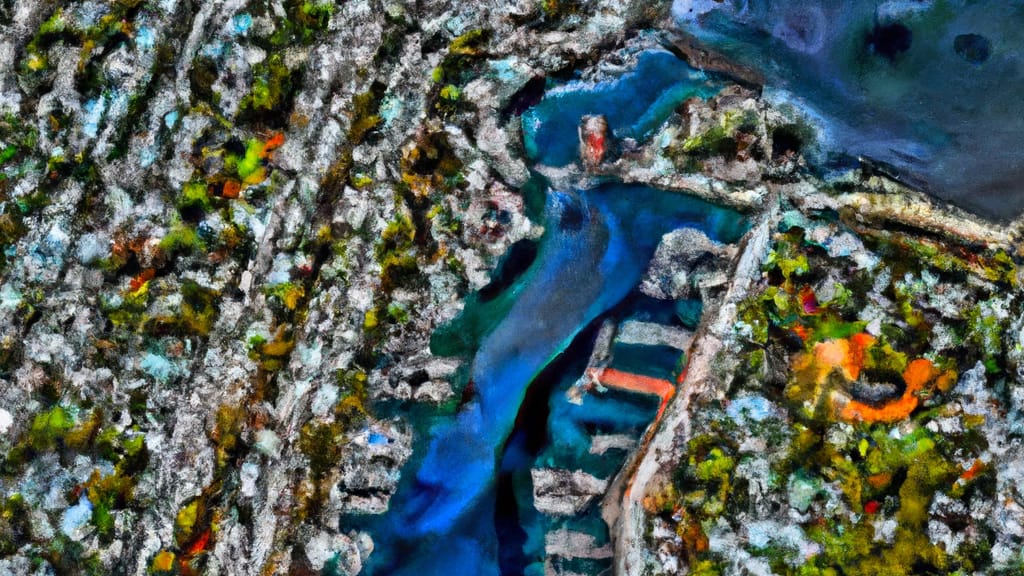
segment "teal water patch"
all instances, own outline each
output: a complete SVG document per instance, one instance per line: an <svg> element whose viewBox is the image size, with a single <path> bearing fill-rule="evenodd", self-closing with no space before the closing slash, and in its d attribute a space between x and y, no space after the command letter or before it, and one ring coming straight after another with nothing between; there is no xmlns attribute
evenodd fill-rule
<svg viewBox="0 0 1024 576"><path fill-rule="evenodd" d="M135 44L141 51L145 52L151 50L155 45L155 35L152 29L147 26L141 26L136 30L135 40Z"/></svg>
<svg viewBox="0 0 1024 576"><path fill-rule="evenodd" d="M706 98L715 94L723 87L722 83L693 68L669 52L662 50L650 50L639 55L636 67L613 80L591 83L575 81L549 91L538 105L525 112L522 117L524 143L528 157L538 164L558 167L572 163L577 159L579 143L577 129L582 116L600 114L605 116L615 137L642 140L664 123L678 105L690 97Z"/></svg>
<svg viewBox="0 0 1024 576"><path fill-rule="evenodd" d="M685 354L678 349L668 346L662 346L631 344L620 344L615 345L612 350L613 360L611 364L612 368L626 372L652 377L674 382L682 368L681 362Z"/></svg>
<svg viewBox="0 0 1024 576"><path fill-rule="evenodd" d="M149 352L147 352L140 362L139 368L155 379L163 383L166 383L179 374L180 368L163 356Z"/></svg>
<svg viewBox="0 0 1024 576"><path fill-rule="evenodd" d="M563 467L583 470L600 478L610 478L621 464L621 459L593 453L591 449L594 435L625 435L637 440L656 415L659 401L657 397L610 389L604 392L594 392L587 394L579 406L566 400L563 389L552 395L548 425L549 433L549 445L537 458L535 465L543 467Z"/></svg>
<svg viewBox="0 0 1024 576"><path fill-rule="evenodd" d="M674 306L676 315L680 322L686 327L690 329L696 329L703 313L703 302L698 299L688 299L675 302Z"/></svg>
<svg viewBox="0 0 1024 576"><path fill-rule="evenodd" d="M251 15L246 13L242 13L234 16L232 19L233 32L237 35L245 35L251 27L253 23L253 19Z"/></svg>

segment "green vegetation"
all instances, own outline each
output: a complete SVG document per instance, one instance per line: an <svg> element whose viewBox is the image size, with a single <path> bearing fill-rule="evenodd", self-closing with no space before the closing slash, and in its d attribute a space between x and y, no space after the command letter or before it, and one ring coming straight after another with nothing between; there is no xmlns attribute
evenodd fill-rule
<svg viewBox="0 0 1024 576"><path fill-rule="evenodd" d="M207 186L204 182L198 181L193 181L185 184L180 198L178 204L179 209L197 208L204 212L209 212L212 208L211 200L207 190Z"/></svg>
<svg viewBox="0 0 1024 576"><path fill-rule="evenodd" d="M275 299L287 310L294 311L300 302L305 296L305 292L304 287L300 284L288 282L265 287L263 292L268 296Z"/></svg>
<svg viewBox="0 0 1024 576"><path fill-rule="evenodd" d="M253 81L251 91L241 102L239 116L243 120L259 122L274 127L283 127L287 121L288 113L292 107L292 102L300 84L302 74L302 70L290 70L284 63L281 53L273 53L264 61L252 66Z"/></svg>
<svg viewBox="0 0 1024 576"><path fill-rule="evenodd" d="M761 154L757 138L760 120L755 111L730 112L723 115L721 121L704 132L675 143L668 148L667 153L681 169L687 172L700 171L703 167L703 161L713 157L720 157L730 160L742 153L748 156Z"/></svg>
<svg viewBox="0 0 1024 576"><path fill-rule="evenodd" d="M275 372L282 369L286 364L288 358L295 346L295 340L286 335L286 331L282 325L276 334L273 340L269 341L261 337L251 338L249 342L249 357L259 363L260 368L269 372Z"/></svg>
<svg viewBox="0 0 1024 576"><path fill-rule="evenodd" d="M444 118L464 109L465 104L462 99L461 88L471 78L475 65L486 56L485 48L492 35L489 30L473 29L452 40L447 53L441 64L432 71L432 79L436 86L433 92L434 108Z"/></svg>
<svg viewBox="0 0 1024 576"><path fill-rule="evenodd" d="M382 120L378 113L386 86L380 82L374 82L367 91L354 95L352 103L353 112L348 134L348 138L351 145L357 145L363 142L369 133L380 125Z"/></svg>
<svg viewBox="0 0 1024 576"><path fill-rule="evenodd" d="M102 475L98 466L84 484L85 494L93 506L91 521L101 542L110 542L114 536L114 512L132 507L135 503L133 493L139 477L149 465L149 453L146 447L144 436L135 429L119 432L113 423L107 425L103 412L97 408L86 413L76 406L57 404L35 415L28 430L6 455L0 464L0 474L10 477L18 475L27 464L43 453L56 452L65 461L69 461L79 454L110 462L114 468L112 474ZM19 547L30 539L30 533L26 519L15 517L15 512L28 506L19 495L10 497L0 511L0 556L10 552L11 547Z"/></svg>
<svg viewBox="0 0 1024 576"><path fill-rule="evenodd" d="M286 0L282 3L285 11L285 18L278 18L273 11L272 3L267 0L257 0L249 5L255 16L267 15L273 18L274 30L268 37L255 39L265 48L278 50L287 46L298 45L310 45L328 29L335 6L334 2L327 0Z"/></svg>
<svg viewBox="0 0 1024 576"><path fill-rule="evenodd" d="M479 58L485 55L484 48L491 36L491 31L480 29L474 29L464 33L456 38L450 43L447 55L442 62L432 73L432 78L436 84L460 84L467 79L465 75L469 67Z"/></svg>
<svg viewBox="0 0 1024 576"><path fill-rule="evenodd" d="M803 558L793 547L772 539L763 547L741 544L749 554L766 559L776 574L961 574L983 572L990 568L990 533L984 519L949 510L936 514L934 507L940 497L962 502L967 511L976 497L991 498L996 478L984 458L988 445L979 427L985 420L959 409L954 388L958 367L971 367L981 360L990 374L1000 374L1007 366L1002 338L1019 304L1009 293L1017 278L1016 263L1003 251L972 251L899 232L856 231L871 255L859 261L878 264L854 267L851 256L829 257L827 247L810 240L803 225L834 225L829 236L853 232L842 222L814 217L809 221L788 215L764 263L764 285L738 306L737 333L745 344L729 396L755 393L785 410L785 417L776 424L737 422L714 405L703 414L674 483L644 502L649 511L671 521L681 541L678 553L694 572L714 571L721 558L708 550L708 532L723 522L742 534L738 519L751 508L747 479L736 475L755 456L738 452L734 442L751 435L772 446L768 490L757 495L767 504L793 507L807 518L797 523L804 537L820 546L818 553ZM955 551L928 538L928 523L936 519L970 535ZM896 524L889 538L878 538L879 519L892 519ZM870 335L863 312L872 305L879 319ZM865 385L874 387L876 396L889 385L890 395L860 400ZM943 299L945 285L968 290L966 295ZM954 339L936 340L939 329Z"/></svg>

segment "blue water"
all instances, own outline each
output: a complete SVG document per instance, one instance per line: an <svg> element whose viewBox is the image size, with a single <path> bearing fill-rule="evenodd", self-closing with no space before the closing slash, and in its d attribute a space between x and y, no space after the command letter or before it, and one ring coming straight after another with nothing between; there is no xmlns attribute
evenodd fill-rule
<svg viewBox="0 0 1024 576"><path fill-rule="evenodd" d="M642 140L662 124L680 103L693 96L705 98L717 93L723 86L722 82L713 80L667 51L652 50L640 54L635 68L615 79L594 83L576 81L550 91L538 105L523 114L522 119L524 142L528 158L538 164L556 167L568 165L578 159L579 143L576 130L583 115L604 114L615 137Z"/></svg>
<svg viewBox="0 0 1024 576"><path fill-rule="evenodd" d="M594 536L596 546L603 546L610 538L608 527L601 517L600 499L596 499L582 512L571 517L550 517L540 513L533 505L532 468L581 470L598 478L612 479L622 463L625 454L620 448L601 455L590 454L592 439L599 434L624 435L637 440L649 425L658 409L659 401L656 397L610 389L604 392L595 390L584 396L580 405L568 401L567 393L585 369L597 327L595 324L578 338L530 387L529 398L520 411L515 429L505 449L500 469L498 498L501 505L496 516L502 573L542 576L546 560L578 574L606 573L610 567L610 559L568 561L546 558L544 537L555 530L569 530ZM632 295L608 315L618 321L624 320L623 314L633 317L645 304Z"/></svg>
<svg viewBox="0 0 1024 576"><path fill-rule="evenodd" d="M427 449L408 464L387 514L368 522L376 546L363 573L425 576L462 574L483 576L500 574L495 523L496 470L529 386L541 370L568 347L580 331L620 302L638 283L663 234L683 226L696 227L721 242L735 242L748 227L739 213L684 195L636 185L610 184L589 191L548 192L543 217L545 229L535 260L505 294L515 299L504 316L482 340L472 363L471 376L474 395L452 418L440 419L417 444ZM576 127L582 114L605 112L614 130L641 137L662 121L683 98L711 90L710 84L666 51L654 51L641 55L636 72L624 74L619 80L594 86L577 83L546 98L535 110L527 112L531 128L525 129L535 162L563 164L576 155ZM570 445L576 433L564 428Z"/></svg>
<svg viewBox="0 0 1024 576"><path fill-rule="evenodd" d="M452 420L431 429L429 447L412 485L394 495L386 521L374 530L374 539L402 551L391 559L386 545L374 552L368 574L498 574L494 552L497 544L493 521L493 482L501 449L509 435L529 384L547 363L569 345L580 330L618 303L637 285L662 235L685 225L700 228L716 240L734 242L746 228L742 216L691 197L634 185L615 184L588 191L550 194L546 212L547 231L536 260L517 287L517 299L506 318L484 340L473 363L472 378L477 394ZM441 540L447 552L435 552Z"/></svg>
<svg viewBox="0 0 1024 576"><path fill-rule="evenodd" d="M995 218L1008 218L1024 209L1024 167L1018 148L1024 129L1024 66L1020 65L1024 40L1024 3L1019 0L968 0L859 2L844 0L675 0L672 11L681 30L738 62L759 70L767 78L767 96L799 105L818 123L822 162L833 162L839 154L882 162L899 177L956 204Z"/></svg>
<svg viewBox="0 0 1024 576"><path fill-rule="evenodd" d="M612 350L613 360L611 367L618 370L652 377L675 382L683 366L681 364L684 354L677 349L667 346L659 346L624 344L616 344Z"/></svg>
<svg viewBox="0 0 1024 576"><path fill-rule="evenodd" d="M565 392L571 382L565 382L551 394L548 422L549 443L530 465L523 470L520 479L524 484L524 501L520 505L520 524L528 537L524 543L521 556L525 569L520 571L517 566L507 573L544 574L544 542L546 534L558 529L569 529L595 536L597 547L607 543L610 537L608 527L601 518L600 499L596 499L581 515L569 518L551 518L538 513L530 504L532 493L531 468L552 468L579 469L598 478L612 479L624 459L624 453L595 455L589 453L594 434L622 434L638 439L655 417L659 403L658 398L614 390L586 395L579 406L566 401ZM608 560L601 560L590 570L572 570L584 574L604 573L610 566Z"/></svg>

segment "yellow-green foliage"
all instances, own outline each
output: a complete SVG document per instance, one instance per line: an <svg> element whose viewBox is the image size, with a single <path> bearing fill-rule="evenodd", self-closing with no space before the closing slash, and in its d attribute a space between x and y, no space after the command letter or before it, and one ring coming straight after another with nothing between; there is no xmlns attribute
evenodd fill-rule
<svg viewBox="0 0 1024 576"><path fill-rule="evenodd" d="M403 213L399 213L386 227L381 236L381 240L375 248L375 254L381 266L382 289L386 295L396 287L401 285L404 280L418 271L418 264L416 258L414 241L416 237L416 228L410 218ZM380 314L376 319L380 321Z"/></svg>
<svg viewBox="0 0 1024 576"><path fill-rule="evenodd" d="M74 419L64 407L57 405L46 411L38 414L33 419L28 435L28 445L35 450L40 451L53 449L58 441L63 442L65 436L74 426Z"/></svg>
<svg viewBox="0 0 1024 576"><path fill-rule="evenodd" d="M159 335L169 333L181 336L205 336L211 331L219 312L218 306L219 292L205 287L192 280L185 280L180 287L181 307L172 314L149 318L141 314L131 315L136 308L129 308L124 305L107 314L116 324L132 326L147 333ZM126 303L129 299L130 295L123 297Z"/></svg>
<svg viewBox="0 0 1024 576"><path fill-rule="evenodd" d="M441 64L433 71L432 76L433 81L438 84L461 84L465 79L465 73L474 60L484 55L484 47L491 35L489 30L474 29L466 32L453 40L449 46L449 50Z"/></svg>
<svg viewBox="0 0 1024 576"><path fill-rule="evenodd" d="M369 395L367 387L367 374L361 370L337 370L336 379L340 392L339 399L335 407L335 417L347 427L351 426L355 423L360 422L369 415Z"/></svg>
<svg viewBox="0 0 1024 576"><path fill-rule="evenodd" d="M0 502L0 557L14 554L21 545L31 540L32 535L31 526L31 510L21 494L15 493Z"/></svg>
<svg viewBox="0 0 1024 576"><path fill-rule="evenodd" d="M284 18L277 17L273 10L277 3L262 2L254 3L257 13L264 12L272 17L275 30L267 40L271 48L278 49L291 45L308 45L314 42L318 36L328 29L335 7L335 2L328 0L284 0L283 5L285 12Z"/></svg>
<svg viewBox="0 0 1024 576"><path fill-rule="evenodd" d="M6 194L8 178L19 178L34 166L31 156L38 139L38 132L34 127L27 125L17 117L6 113L0 120L0 271L5 266L7 258L6 247L13 244L29 230L23 221L27 215L36 212L49 202L48 195L39 190L10 203Z"/></svg>
<svg viewBox="0 0 1024 576"><path fill-rule="evenodd" d="M285 335L285 330L280 328L272 341L268 341L260 335L250 339L249 344L250 349L249 354L250 358L259 362L261 368L270 372L274 372L283 368L287 359L295 345L294 339Z"/></svg>
<svg viewBox="0 0 1024 576"><path fill-rule="evenodd" d="M460 89L456 86L452 84L447 84L439 91L439 99L435 106L437 110L445 116L455 113L460 107L462 94Z"/></svg>
<svg viewBox="0 0 1024 576"><path fill-rule="evenodd" d="M197 335L208 335L217 317L219 292L202 286L192 280L186 280L181 286L182 304L179 326L186 333Z"/></svg>
<svg viewBox="0 0 1024 576"><path fill-rule="evenodd" d="M968 309L964 314L967 325L967 332L966 339L974 348L982 353L984 363L989 372L999 372L998 358L1002 352L1002 336L1008 322L1000 320L998 316L981 303L978 303Z"/></svg>
<svg viewBox="0 0 1024 576"><path fill-rule="evenodd" d="M33 126L24 122L18 117L7 112L0 119L0 167L5 171L0 173L0 181L6 180L9 176L5 173L9 165L23 159L34 151L38 138L38 130Z"/></svg>
<svg viewBox="0 0 1024 576"><path fill-rule="evenodd" d="M814 524L807 528L808 535L824 546L824 552L811 560L807 574L816 574L840 568L847 574L911 573L911 566L930 566L944 570L949 562L944 552L923 536L929 508L935 492L951 485L957 474L957 468L951 457L941 454L930 432L925 427L898 438L893 438L886 426L876 425L861 428L861 439L853 449L837 449L833 443L825 442L805 428L796 437L786 459L798 465L813 465L827 480L837 482L852 510L863 515L866 500L883 500L897 488L898 498L896 540L891 546L874 539L875 529L868 514L855 521L840 515L823 524ZM887 572L884 566L898 567L908 572ZM899 486L890 486L892 480L904 477ZM789 473L784 467L776 472L784 476Z"/></svg>
<svg viewBox="0 0 1024 576"><path fill-rule="evenodd" d="M401 324L408 322L410 317L408 309L402 304L391 302L387 307L387 316L394 322Z"/></svg>
<svg viewBox="0 0 1024 576"><path fill-rule="evenodd" d="M240 107L241 111L268 112L279 112L283 111L294 89L294 83L293 74L284 63L283 56L279 53L273 53L264 61L252 66L253 80L251 91L242 101Z"/></svg>
<svg viewBox="0 0 1024 576"><path fill-rule="evenodd" d="M698 171L701 167L699 160L715 156L727 158L735 157L740 149L737 139L738 132L751 133L755 131L759 122L757 115L752 111L742 112L730 112L723 115L719 123L702 133L686 138L681 142L677 142L669 146L667 153L686 172Z"/></svg>
<svg viewBox="0 0 1024 576"><path fill-rule="evenodd" d="M692 567L690 574L693 576L719 576L725 573L723 567L718 563L710 561L701 561Z"/></svg>
<svg viewBox="0 0 1024 576"><path fill-rule="evenodd" d="M381 236L382 244L378 247L378 251L389 248L398 250L410 248L415 237L416 230L410 219L405 215L400 213L390 222L387 225Z"/></svg>
<svg viewBox="0 0 1024 576"><path fill-rule="evenodd" d="M571 15L579 12L582 7L580 0L540 0L540 5L543 15L550 20L559 20Z"/></svg>
<svg viewBox="0 0 1024 576"><path fill-rule="evenodd" d="M269 286L264 289L264 293L268 296L274 298L288 310L295 310L302 299L305 295L305 288L300 284L289 282Z"/></svg>
<svg viewBox="0 0 1024 576"><path fill-rule="evenodd" d="M350 143L356 145L364 141L367 134L379 126L383 120L379 114L380 101L383 97L385 86L379 82L373 84L367 91L353 95L352 107L353 111L348 136Z"/></svg>
<svg viewBox="0 0 1024 576"><path fill-rule="evenodd" d="M338 422L326 423L310 421L306 423L301 429L299 441L299 448L309 461L310 470L314 479L318 480L323 478L332 466L336 465L340 458L344 431L342 424Z"/></svg>
<svg viewBox="0 0 1024 576"><path fill-rule="evenodd" d="M198 208L206 212L210 211L212 207L211 200L207 190L207 186L204 182L198 181L191 181L184 185L181 196L178 203L178 208Z"/></svg>
<svg viewBox="0 0 1024 576"><path fill-rule="evenodd" d="M195 498L181 508L176 515L174 526L174 534L176 542L179 546L183 546L193 539L196 525L205 513L205 507L201 498Z"/></svg>
<svg viewBox="0 0 1024 576"><path fill-rule="evenodd" d="M764 266L765 270L778 269L787 283L792 281L797 277L807 273L810 269L807 257L799 248L799 239L795 240L787 237L778 239L774 248L770 251Z"/></svg>
<svg viewBox="0 0 1024 576"><path fill-rule="evenodd" d="M114 472L104 477L96 468L85 483L86 494L93 506L91 520L101 541L108 542L114 537L114 522L112 511L124 508L132 504L137 477L148 466L149 458L143 435L133 431L119 432L112 426L103 428L104 418L102 410L96 409L78 418L72 417L72 409L57 405L36 415L24 438L18 442L7 456L4 466L4 473L13 473L39 452L59 450L105 459L114 465ZM3 550L4 522L0 518L0 550Z"/></svg>
<svg viewBox="0 0 1024 576"><path fill-rule="evenodd" d="M692 517L702 519L714 519L723 512L730 496L731 476L737 463L730 454L732 450L712 435L703 435L692 439L688 445L688 463L677 475L676 487L682 502Z"/></svg>
<svg viewBox="0 0 1024 576"><path fill-rule="evenodd" d="M894 271L899 275L908 270L916 272L923 268L929 268L937 272L960 274L969 274L990 281L1013 287L1017 287L1017 267L1011 256L1001 249L992 250L953 246L946 246L935 241L918 238L902 233L874 230L870 230L865 233L866 238L876 251L891 260L894 265Z"/></svg>
<svg viewBox="0 0 1024 576"><path fill-rule="evenodd" d="M225 159L225 167L229 170L234 170L241 179L246 180L262 167L262 160L265 148L264 143L255 138L251 138L246 141L245 153L241 159L229 154Z"/></svg>
<svg viewBox="0 0 1024 576"><path fill-rule="evenodd" d="M222 469L229 465L230 461L241 447L240 437L245 423L246 415L244 408L235 406L222 405L216 412L214 428L211 437L216 447L215 451L217 462L218 470Z"/></svg>
<svg viewBox="0 0 1024 576"><path fill-rule="evenodd" d="M722 482L728 480L729 474L735 468L735 461L730 457L725 455L720 448L716 447L710 451L703 461L699 462L695 469L695 475L699 480L707 482L714 481Z"/></svg>
<svg viewBox="0 0 1024 576"><path fill-rule="evenodd" d="M172 224L171 228L161 240L159 244L160 248L169 255L184 253L200 252L205 250L205 245L195 230L186 224L179 221Z"/></svg>

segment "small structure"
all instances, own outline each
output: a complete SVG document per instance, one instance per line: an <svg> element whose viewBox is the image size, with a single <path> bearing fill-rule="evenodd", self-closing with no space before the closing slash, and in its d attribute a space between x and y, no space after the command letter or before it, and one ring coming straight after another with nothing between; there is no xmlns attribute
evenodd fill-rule
<svg viewBox="0 0 1024 576"><path fill-rule="evenodd" d="M580 157L585 168L590 168L596 167L602 163L609 149L610 139L607 120L604 115L585 115L581 119L578 129L580 144Z"/></svg>
<svg viewBox="0 0 1024 576"><path fill-rule="evenodd" d="M599 332L588 366L580 380L567 393L570 402L581 403L583 394L594 388L610 387L659 397L661 403L654 422L659 421L668 402L675 393L676 384L681 382L685 371L685 367L675 366L669 368L669 372L679 372L674 374L646 374L638 372L627 364L617 368L614 352L616 348L663 349L674 350L684 359L693 337L692 333L682 329L652 323L629 320L618 326L607 320ZM653 369L657 361L650 364Z"/></svg>

